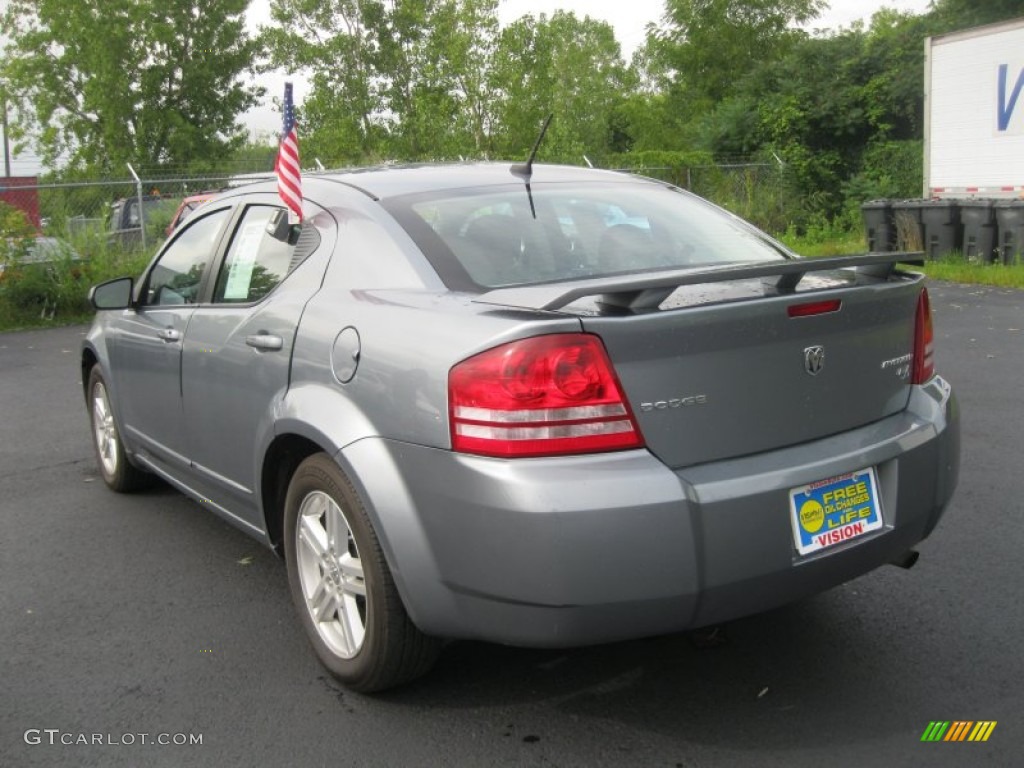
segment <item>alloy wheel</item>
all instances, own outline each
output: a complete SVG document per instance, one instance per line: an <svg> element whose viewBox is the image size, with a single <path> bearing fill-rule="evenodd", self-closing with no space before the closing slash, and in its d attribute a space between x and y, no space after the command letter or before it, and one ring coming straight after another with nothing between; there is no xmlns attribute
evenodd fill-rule
<svg viewBox="0 0 1024 768"><path fill-rule="evenodd" d="M351 529L341 508L331 496L321 491L314 491L305 496L300 506L295 534L296 564L305 604L319 636L332 652L345 659L353 658L362 647L368 623L366 589L363 568Z"/></svg>

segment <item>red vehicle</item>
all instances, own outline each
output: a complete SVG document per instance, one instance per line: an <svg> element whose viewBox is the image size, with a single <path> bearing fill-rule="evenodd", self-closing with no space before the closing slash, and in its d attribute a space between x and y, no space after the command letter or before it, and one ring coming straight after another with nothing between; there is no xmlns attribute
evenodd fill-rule
<svg viewBox="0 0 1024 768"><path fill-rule="evenodd" d="M217 191L209 191L185 197L181 202L165 231L166 236L170 236L179 225L197 208L217 194Z"/></svg>

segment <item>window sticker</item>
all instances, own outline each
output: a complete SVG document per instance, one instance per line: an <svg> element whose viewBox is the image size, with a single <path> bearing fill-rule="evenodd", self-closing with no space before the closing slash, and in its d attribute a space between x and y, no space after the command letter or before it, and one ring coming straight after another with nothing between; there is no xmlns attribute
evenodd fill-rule
<svg viewBox="0 0 1024 768"><path fill-rule="evenodd" d="M247 300L249 293L253 270L265 229L265 221L250 221L244 224L233 251L224 297L225 300Z"/></svg>

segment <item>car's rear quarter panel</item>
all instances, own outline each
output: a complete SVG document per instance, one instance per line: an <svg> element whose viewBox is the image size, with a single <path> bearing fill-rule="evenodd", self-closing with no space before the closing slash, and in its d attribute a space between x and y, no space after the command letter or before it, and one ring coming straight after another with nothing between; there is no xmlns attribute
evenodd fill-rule
<svg viewBox="0 0 1024 768"><path fill-rule="evenodd" d="M388 215L369 201L350 194L346 206L335 206L331 211L338 223L338 247L333 255L322 286L306 307L292 360L292 388L282 417L284 421L316 420L335 450L361 438L378 436L446 449L450 444L447 410L447 376L452 364L501 342L536 334L580 331L579 319L557 313L508 310L474 303L470 294L449 293L417 248ZM351 363L352 349L334 346L339 334L348 327L358 333L357 372L347 384L340 381L334 369ZM337 403L338 418L326 420L316 414L332 398Z"/></svg>

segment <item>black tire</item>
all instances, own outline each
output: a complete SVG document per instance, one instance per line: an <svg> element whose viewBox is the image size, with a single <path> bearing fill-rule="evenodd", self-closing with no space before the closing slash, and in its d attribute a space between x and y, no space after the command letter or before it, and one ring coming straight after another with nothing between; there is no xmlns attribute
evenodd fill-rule
<svg viewBox="0 0 1024 768"><path fill-rule="evenodd" d="M107 486L117 492L126 493L150 486L154 479L152 475L132 465L128 460L116 422L108 390L99 365L95 364L90 372L87 387L87 404L89 411L93 447L99 472Z"/></svg>
<svg viewBox="0 0 1024 768"><path fill-rule="evenodd" d="M439 655L440 642L421 633L410 620L398 593L378 539L364 507L348 478L327 454L319 453L304 459L291 478L285 502L285 554L291 594L303 626L320 661L342 684L356 691L370 693L400 685L426 673Z"/></svg>

